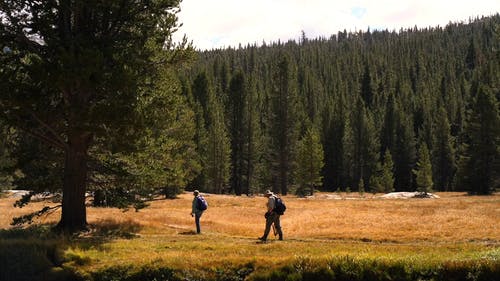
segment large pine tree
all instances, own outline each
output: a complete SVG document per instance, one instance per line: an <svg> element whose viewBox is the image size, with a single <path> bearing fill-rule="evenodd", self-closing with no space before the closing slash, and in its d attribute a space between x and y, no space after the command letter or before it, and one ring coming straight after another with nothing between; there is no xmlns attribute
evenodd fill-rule
<svg viewBox="0 0 500 281"><path fill-rule="evenodd" d="M451 135L449 122L447 116L447 111L442 107L440 107L433 131L432 159L433 175L435 189L442 191L448 191L451 189L452 181L456 168L455 161L455 155L453 139Z"/></svg>
<svg viewBox="0 0 500 281"><path fill-rule="evenodd" d="M111 141L125 140L132 142L137 136L137 106L138 96L147 84L155 80L160 65L179 59L176 52L167 51L172 49L169 39L176 26L176 12L180 1L40 1L13 1L7 0L0 5L0 41L5 51L0 54L0 85L2 89L12 89L0 96L3 115L14 125L51 146L64 151L64 163L62 212L59 227L66 230L78 230L86 227L85 193L87 189L89 152L97 139L106 138Z"/></svg>
<svg viewBox="0 0 500 281"><path fill-rule="evenodd" d="M263 161L263 151L262 130L259 124L260 119L259 110L259 106L255 80L251 76L247 83L246 91L247 95L245 97L243 115L243 150L242 155L243 159L242 180L242 194L250 194L265 188L262 180L263 176L261 172L264 166Z"/></svg>
<svg viewBox="0 0 500 281"><path fill-rule="evenodd" d="M375 167L378 157L378 146L375 129L372 118L367 111L364 103L362 99L359 97L349 123L351 132L345 135L346 137L343 148L347 153L345 156L345 166L349 175L349 186L353 187L357 186L359 182L362 178L364 182L368 182Z"/></svg>
<svg viewBox="0 0 500 281"><path fill-rule="evenodd" d="M416 162L416 139L412 124L413 124L411 116L408 116L401 112L399 112L398 125L396 129L396 141L394 147L394 155L393 157L394 161L395 191L403 191L414 190L414 179L412 171L414 169Z"/></svg>
<svg viewBox="0 0 500 281"><path fill-rule="evenodd" d="M225 191L230 175L229 169L231 167L230 154L231 149L229 136L225 121L225 117L221 98L216 94L213 85L206 72L202 72L195 79L192 87L193 103L196 114L197 132L195 138L197 142L197 151L202 164L202 168L201 172L198 176L191 184L193 188L216 193L221 193Z"/></svg>
<svg viewBox="0 0 500 281"><path fill-rule="evenodd" d="M465 155L463 155L459 181L458 184L472 194L491 194L499 183L500 179L500 118L497 100L490 89L480 85L473 106L469 122L466 131L468 141Z"/></svg>
<svg viewBox="0 0 500 281"><path fill-rule="evenodd" d="M315 189L322 183L321 170L324 164L324 152L321 143L319 133L314 127L308 129L298 144L297 153L297 168L296 172L297 182L299 186L296 192L299 196L312 195Z"/></svg>
<svg viewBox="0 0 500 281"><path fill-rule="evenodd" d="M422 143L420 146L418 154L418 159L416 167L414 171L416 177L417 192L427 193L432 191L433 184L432 175L432 167L429 150L426 144Z"/></svg>
<svg viewBox="0 0 500 281"><path fill-rule="evenodd" d="M296 66L292 61L289 54L283 53L280 57L273 69L272 77L273 79L273 86L271 94L271 104L272 108L270 121L271 151L271 156L270 161L272 174L273 190L284 195L288 194L288 186L291 180L291 174L295 166L294 159L294 155L298 138L298 114L299 106L297 92L297 71Z"/></svg>
<svg viewBox="0 0 500 281"><path fill-rule="evenodd" d="M209 103L207 109L210 115L208 132L207 160L204 172L206 173L205 178L205 182L206 186L202 187L204 189L214 193L221 193L225 192L229 181L231 164L230 159L230 142L226 126L224 120L224 116L221 102L216 97L212 95L209 98Z"/></svg>
<svg viewBox="0 0 500 281"><path fill-rule="evenodd" d="M238 196L242 194L244 173L245 169L244 164L244 156L243 156L245 141L245 134L248 134L244 123L245 105L247 92L247 87L245 78L242 72L237 72L231 79L229 89L229 100L230 130L229 128L231 143L231 181L230 179L231 190L235 192Z"/></svg>

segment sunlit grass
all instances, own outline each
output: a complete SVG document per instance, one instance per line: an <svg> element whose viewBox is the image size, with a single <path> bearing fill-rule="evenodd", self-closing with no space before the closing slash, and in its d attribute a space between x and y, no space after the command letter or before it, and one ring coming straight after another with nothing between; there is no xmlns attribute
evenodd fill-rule
<svg viewBox="0 0 500 281"><path fill-rule="evenodd" d="M88 221L95 231L83 235L66 249L67 260L85 272L105 267L126 264L162 263L177 269L216 267L226 264L242 264L250 262L258 267L277 266L303 257L325 259L335 256L351 256L364 259L410 260L417 264L432 264L447 261L480 260L498 260L500 256L500 196L476 197L467 196L461 193L442 193L440 199L380 199L371 195L361 198L356 194L343 195L347 199L339 200L329 199L321 194L314 198L283 197L288 207L281 221L286 241L275 241L272 234L270 243L264 244L257 243L257 237L261 236L264 228L265 197L255 197L220 195L206 195L210 206L202 218L202 235L193 235L194 221L190 214L192 195L184 194L174 200L156 200L146 209L137 212L106 208L88 208ZM0 199L0 228L7 229L12 217L40 208L44 203L36 203L22 209L12 209L13 199ZM56 213L41 219L40 223L56 223L60 214Z"/></svg>

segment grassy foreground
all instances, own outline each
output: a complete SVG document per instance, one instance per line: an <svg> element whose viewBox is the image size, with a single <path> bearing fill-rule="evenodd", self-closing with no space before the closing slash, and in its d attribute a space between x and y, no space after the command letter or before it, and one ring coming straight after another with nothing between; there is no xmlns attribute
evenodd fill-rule
<svg viewBox="0 0 500 281"><path fill-rule="evenodd" d="M225 280L370 280L494 280L500 277L500 195L479 197L467 196L461 193L438 193L441 199L381 199L368 194L361 198L356 194L341 194L344 199L333 199L333 194L319 193L313 198L284 197L288 212L281 218L285 241L276 241L272 235L269 244L258 243L256 238L262 235L264 224L265 197L240 197L224 195L205 195L210 207L202 218L202 235L193 235L194 220L189 216L192 194L183 194L174 200L159 200L152 202L150 207L139 212L105 208L88 208L88 221L92 226L92 231L72 237L56 236L48 231L48 226L57 222L59 214L55 213L39 221L36 226L25 229L14 229L9 226L12 218L52 203L48 202L36 203L22 209L11 208L15 199L8 198L0 199L0 251L1 279L31 280L33 276L42 276L40 280L205 280L210 279ZM10 268L7 274L2 268Z"/></svg>

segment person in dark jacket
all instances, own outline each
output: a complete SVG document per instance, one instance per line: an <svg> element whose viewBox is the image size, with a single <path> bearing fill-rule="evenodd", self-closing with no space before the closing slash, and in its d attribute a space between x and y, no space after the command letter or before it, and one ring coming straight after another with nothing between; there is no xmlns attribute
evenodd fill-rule
<svg viewBox="0 0 500 281"><path fill-rule="evenodd" d="M195 218L196 231L198 235L199 234L201 233L200 219L204 211L204 210L199 209L198 202L198 197L201 197L198 190L194 190L193 194L194 196L192 203L192 205L191 216Z"/></svg>

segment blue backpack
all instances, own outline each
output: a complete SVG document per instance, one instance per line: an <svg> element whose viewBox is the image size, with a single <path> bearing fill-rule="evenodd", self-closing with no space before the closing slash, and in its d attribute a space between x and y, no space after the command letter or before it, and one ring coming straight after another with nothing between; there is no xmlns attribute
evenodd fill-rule
<svg viewBox="0 0 500 281"><path fill-rule="evenodd" d="M197 198L196 207L199 210L204 211L208 208L208 204L206 200L200 195L199 195L195 198Z"/></svg>
<svg viewBox="0 0 500 281"><path fill-rule="evenodd" d="M283 215L286 209L286 206L280 197L275 197L275 205L274 212L275 212L280 215Z"/></svg>

